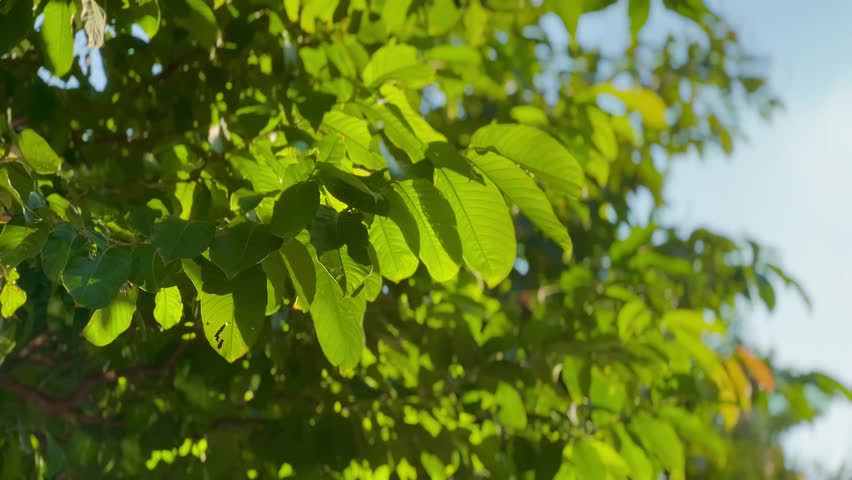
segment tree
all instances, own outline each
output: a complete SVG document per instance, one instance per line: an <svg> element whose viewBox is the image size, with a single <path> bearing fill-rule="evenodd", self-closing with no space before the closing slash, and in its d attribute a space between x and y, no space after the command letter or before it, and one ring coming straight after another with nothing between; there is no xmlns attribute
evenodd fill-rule
<svg viewBox="0 0 852 480"><path fill-rule="evenodd" d="M799 285L764 257L758 244L735 241L703 229L683 234L656 221L668 162L684 151L731 150L742 104L769 114L777 102L733 31L699 0L659 4L704 32L700 41L671 37L661 45L637 41L619 58L552 39L553 29L575 33L580 15L610 7L613 1L511 0L176 0L7 0L0 4L0 94L7 111L0 135L2 306L0 394L0 478L418 478L686 478L795 478L778 447L778 432L817 415L823 398L851 393L828 376L778 371L736 337L736 300L773 303L777 285ZM633 39L648 17L650 0L629 0ZM646 194L654 206L645 212L629 199Z"/></svg>

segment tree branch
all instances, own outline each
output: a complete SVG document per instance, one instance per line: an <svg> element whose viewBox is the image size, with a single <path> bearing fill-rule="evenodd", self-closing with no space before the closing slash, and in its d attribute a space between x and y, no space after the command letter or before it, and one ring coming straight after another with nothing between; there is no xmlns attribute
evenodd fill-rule
<svg viewBox="0 0 852 480"><path fill-rule="evenodd" d="M75 411L87 402L92 391L99 387L113 383L122 377L137 379L164 374L173 368L178 359L192 342L182 342L162 365L154 367L146 366L107 371L100 375L88 378L82 381L68 398L56 398L48 395L32 387L22 383L6 375L0 374L0 390L4 390L25 400L49 415L71 417L83 423L89 423L114 426L119 425L118 421L87 416Z"/></svg>

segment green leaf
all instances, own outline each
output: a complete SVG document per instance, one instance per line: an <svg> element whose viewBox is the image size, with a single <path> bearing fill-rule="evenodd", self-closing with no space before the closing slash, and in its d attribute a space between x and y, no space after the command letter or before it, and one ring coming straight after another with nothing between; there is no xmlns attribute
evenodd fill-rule
<svg viewBox="0 0 852 480"><path fill-rule="evenodd" d="M185 0L186 4L189 8L188 14L184 17L178 19L192 34L197 42L202 46L206 48L211 48L216 44L218 37L218 27L214 13L204 0Z"/></svg>
<svg viewBox="0 0 852 480"><path fill-rule="evenodd" d="M64 270L72 252L72 246L76 246L75 250L79 250L85 248L85 240L78 236L72 225L67 223L63 223L56 226L49 236L41 252L42 268L46 276L53 282L60 282L62 271Z"/></svg>
<svg viewBox="0 0 852 480"><path fill-rule="evenodd" d="M425 120L421 114L412 107L404 92L396 86L389 84L385 84L380 88L380 92L384 97L388 104L395 107L395 112L397 112L420 142L426 146L434 142L443 143L447 141L446 137L437 131Z"/></svg>
<svg viewBox="0 0 852 480"><path fill-rule="evenodd" d="M572 456L572 462L576 469L579 478L601 478L599 479L607 478L607 470L595 447L587 439L583 439L573 445Z"/></svg>
<svg viewBox="0 0 852 480"><path fill-rule="evenodd" d="M369 109L377 122L381 122L383 126L383 133L392 144L403 151L407 154L412 163L417 163L425 158L426 145L420 140L408 126L402 116L399 110L390 105L385 104L375 106Z"/></svg>
<svg viewBox="0 0 852 480"><path fill-rule="evenodd" d="M630 28L633 39L636 39L640 31L647 21L650 11L651 0L629 0L629 10Z"/></svg>
<svg viewBox="0 0 852 480"><path fill-rule="evenodd" d="M261 194L280 191L284 186L284 180L276 172L273 168L259 161L255 158L250 158L246 152L238 152L228 156L228 161L239 174L243 178L251 183L252 189L255 193Z"/></svg>
<svg viewBox="0 0 852 480"><path fill-rule="evenodd" d="M621 339L626 340L636 335L641 333L647 328L651 321L651 314L642 300L632 300L619 310L617 318L618 334Z"/></svg>
<svg viewBox="0 0 852 480"><path fill-rule="evenodd" d="M82 333L87 340L94 345L100 347L107 345L114 341L118 336L129 328L136 309L137 290L134 286L125 294L120 294L110 303L94 312Z"/></svg>
<svg viewBox="0 0 852 480"><path fill-rule="evenodd" d="M201 291L199 295L201 306L201 316L205 337L216 352L231 363L244 356L259 337L265 316L266 296L266 279L261 267L256 265L230 280L218 269L212 263L202 260L201 267Z"/></svg>
<svg viewBox="0 0 852 480"><path fill-rule="evenodd" d="M316 19L320 19L324 22L330 22L333 14L340 0L302 0L303 8L299 19L302 30L309 33L314 33L316 29Z"/></svg>
<svg viewBox="0 0 852 480"><path fill-rule="evenodd" d="M479 50L470 46L454 45L438 45L424 52L424 59L426 60L442 62L448 66L459 68L477 68L481 66L482 62L482 57Z"/></svg>
<svg viewBox="0 0 852 480"><path fill-rule="evenodd" d="M582 454L590 457L595 456L604 467L605 471L616 478L627 477L630 473L630 467L622 456L608 443L587 437L580 440L575 448L575 454L582 451Z"/></svg>
<svg viewBox="0 0 852 480"><path fill-rule="evenodd" d="M360 360L364 342L362 321L366 308L366 298L363 290L355 297L346 296L337 282L321 263L315 260L314 265L316 273L316 294L310 308L310 312L321 348L328 361L333 365L345 368L354 368Z"/></svg>
<svg viewBox="0 0 852 480"><path fill-rule="evenodd" d="M370 241L374 247L382 275L392 281L397 283L414 274L419 264L419 261L415 252L419 251L419 234L417 224L397 192L391 191L386 196L389 208L386 216L376 215L373 219L370 229Z"/></svg>
<svg viewBox="0 0 852 480"><path fill-rule="evenodd" d="M538 186L532 178L512 161L505 157L491 152L487 152L481 155L472 152L468 157L472 164L476 165L489 180L495 184L509 200L517 206L523 214L547 236L559 244L569 257L572 252L573 246L566 228L556 215L550 202L545 194Z"/></svg>
<svg viewBox="0 0 852 480"><path fill-rule="evenodd" d="M461 19L462 13L456 6L454 0L435 0L429 8L427 18L427 33L431 36L436 36L443 35L450 31L458 22Z"/></svg>
<svg viewBox="0 0 852 480"><path fill-rule="evenodd" d="M166 263L153 244L147 244L141 246L134 251L133 255L131 277L132 282L137 285L146 292L155 293L166 283L170 275L178 271L180 264L174 260Z"/></svg>
<svg viewBox="0 0 852 480"><path fill-rule="evenodd" d="M73 53L74 37L72 21L73 17L76 12L76 3L65 0L49 0L43 11L44 19L40 32L45 48L45 54L48 67L54 75L61 77L70 71L73 61Z"/></svg>
<svg viewBox="0 0 852 480"><path fill-rule="evenodd" d="M393 33L399 31L406 21L406 15L413 0L397 0L395 1L388 1L384 2L382 14L382 18L388 31Z"/></svg>
<svg viewBox="0 0 852 480"><path fill-rule="evenodd" d="M573 36L576 35L579 19L584 10L584 0L550 0L548 4L562 19L568 32Z"/></svg>
<svg viewBox="0 0 852 480"><path fill-rule="evenodd" d="M626 461L630 468L631 478L635 480L653 480L655 479L653 466L645 453L633 440L622 425L617 425L616 430L619 440L621 457Z"/></svg>
<svg viewBox="0 0 852 480"><path fill-rule="evenodd" d="M377 213L383 212L385 208L384 198L378 193L369 188L359 177L341 170L327 163L319 162L317 166L324 185L334 197L350 206L366 212Z"/></svg>
<svg viewBox="0 0 852 480"><path fill-rule="evenodd" d="M400 181L393 186L417 226L419 234L419 248L416 252L436 282L445 282L451 280L458 273L462 252L461 242L455 226L455 220L452 208L448 202L432 184L422 179Z"/></svg>
<svg viewBox="0 0 852 480"><path fill-rule="evenodd" d="M316 295L318 286L317 273L313 258L314 256L302 242L296 239L287 240L281 249L281 254L298 297L298 304L303 310L308 311L313 302Z"/></svg>
<svg viewBox="0 0 852 480"><path fill-rule="evenodd" d="M434 77L434 71L428 66L417 60L417 51L415 47L403 44L385 45L376 50L361 74L366 87L374 88L388 81L396 81L409 88L421 88L432 82Z"/></svg>
<svg viewBox="0 0 852 480"><path fill-rule="evenodd" d="M640 412L631 419L630 427L648 451L658 458L662 464L671 474L678 478L683 478L685 461L683 445L671 425L644 412Z"/></svg>
<svg viewBox="0 0 852 480"><path fill-rule="evenodd" d="M0 292L0 314L4 318L11 318L17 310L26 303L27 297L27 293L15 283L14 278L17 278L17 272L11 270L7 275L6 282ZM13 277L10 272L15 272Z"/></svg>
<svg viewBox="0 0 852 480"><path fill-rule="evenodd" d="M516 241L512 219L499 191L490 180L485 180L481 183L458 173L450 168L439 167L434 170L435 185L449 203L455 215L464 260L470 268L479 273L488 286L493 288L507 277L511 271L516 257Z"/></svg>
<svg viewBox="0 0 852 480"><path fill-rule="evenodd" d="M193 220L185 220L173 217L169 217L162 222L156 225L153 243L160 255L167 260L178 258L194 258L206 250L213 240L215 235L215 227L212 223Z"/></svg>
<svg viewBox="0 0 852 480"><path fill-rule="evenodd" d="M369 131L366 120L349 115L338 110L332 110L325 114L321 128L330 135L334 135L342 140L351 159L355 163L373 170L380 170L386 168L387 164L380 154L371 150L372 137Z"/></svg>
<svg viewBox="0 0 852 480"><path fill-rule="evenodd" d="M492 149L528 170L559 193L571 197L576 197L583 186L583 172L575 159L559 142L547 134L536 128L524 125L506 124L491 124L476 131L471 140L471 146L481 153Z"/></svg>
<svg viewBox="0 0 852 480"><path fill-rule="evenodd" d="M32 2L29 0L8 0L4 6L5 10L0 7L0 55L3 55L20 43L32 29L33 25L33 15Z"/></svg>
<svg viewBox="0 0 852 480"><path fill-rule="evenodd" d="M135 9L134 13L136 18L135 22L145 33L150 40L158 33L161 19L161 13L158 0L151 0L133 7Z"/></svg>
<svg viewBox="0 0 852 480"><path fill-rule="evenodd" d="M27 226L11 224L6 224L0 234L0 264L8 268L15 267L24 261L39 254L46 242L48 237L48 229L44 223L33 226Z"/></svg>
<svg viewBox="0 0 852 480"><path fill-rule="evenodd" d="M526 428L527 424L527 413L522 398L516 389L507 383L500 382L495 393L495 398L499 407L498 418L501 423L507 428L515 430L522 430Z"/></svg>
<svg viewBox="0 0 852 480"><path fill-rule="evenodd" d="M0 165L0 189L9 193L22 208L25 206L25 200L34 189L33 180L21 162L9 162ZM52 194L48 197L55 197L57 194ZM63 218L68 215L59 215Z"/></svg>
<svg viewBox="0 0 852 480"><path fill-rule="evenodd" d="M18 138L18 146L21 151L24 160L36 173L43 174L54 174L58 172L62 164L62 158L58 156L45 140L31 129L26 129L21 132Z"/></svg>
<svg viewBox="0 0 852 480"><path fill-rule="evenodd" d="M282 254L280 250L268 254L261 263L261 265L267 278L268 285L267 287L268 293L266 314L270 315L279 309L283 303L284 299L288 298L288 270ZM269 310L274 309L274 311Z"/></svg>
<svg viewBox="0 0 852 480"><path fill-rule="evenodd" d="M286 240L295 236L309 225L313 219L319 207L319 189L316 182L303 182L290 187L281 194L275 203L270 224L270 229L272 234Z"/></svg>
<svg viewBox="0 0 852 480"><path fill-rule="evenodd" d="M271 234L268 226L247 222L243 222L222 229L217 232L210 248L210 259L215 264L226 274L229 279L261 262L271 251L278 249L281 245L281 239L277 238Z"/></svg>
<svg viewBox="0 0 852 480"><path fill-rule="evenodd" d="M595 87L593 91L598 94L607 94L612 96L624 103L625 107L629 110L638 112L646 126L653 129L664 129L668 128L668 124L666 120L666 105L657 93L643 87L634 87L626 90L618 89L610 83L605 83Z"/></svg>
<svg viewBox="0 0 852 480"><path fill-rule="evenodd" d="M62 275L62 282L77 304L84 307L92 309L104 308L116 298L121 288L128 279L131 272L132 252L126 247L109 247L92 259L85 254L73 257L68 263Z"/></svg>
<svg viewBox="0 0 852 480"><path fill-rule="evenodd" d="M520 105L511 108L510 115L513 119L519 123L533 126L544 127L549 123L549 119L546 113L537 107L529 105Z"/></svg>
<svg viewBox="0 0 852 480"><path fill-rule="evenodd" d="M155 297L155 305L153 313L155 319L161 326L164 330L168 330L179 323L183 314L183 304L179 289L175 286L163 288L158 291Z"/></svg>

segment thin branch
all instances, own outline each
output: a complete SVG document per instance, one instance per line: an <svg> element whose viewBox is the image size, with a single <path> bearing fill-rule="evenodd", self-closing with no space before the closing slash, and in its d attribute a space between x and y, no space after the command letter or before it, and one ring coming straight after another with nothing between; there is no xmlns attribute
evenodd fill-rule
<svg viewBox="0 0 852 480"><path fill-rule="evenodd" d="M171 370L181 355L192 342L182 342L175 350L167 360L162 365L154 367L146 366L107 371L98 376L88 378L82 381L68 398L56 398L48 395L32 387L19 382L8 376L0 374L0 388L25 400L49 415L70 417L76 419L82 423L89 423L105 425L117 425L118 421L87 416L75 411L87 402L92 391L99 387L116 382L120 377L133 378L144 378L164 374Z"/></svg>

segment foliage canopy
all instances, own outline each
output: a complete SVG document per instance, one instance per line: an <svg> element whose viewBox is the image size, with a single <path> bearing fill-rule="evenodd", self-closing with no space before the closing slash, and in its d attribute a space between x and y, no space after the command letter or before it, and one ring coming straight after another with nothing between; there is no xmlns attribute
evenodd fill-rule
<svg viewBox="0 0 852 480"><path fill-rule="evenodd" d="M509 478L566 479L793 478L777 445L779 431L818 414L824 398L851 393L826 375L782 372L750 351L736 336L737 302L758 300L773 309L776 284L799 286L751 243L743 244L703 229L683 233L657 223L668 161L685 151L732 150L740 111L746 103L768 115L776 102L735 33L700 0L654 3L699 32L695 39L637 40L653 2L629 0L631 46L615 59L571 41L582 15L616 6L609 0L7 0L0 2L0 97L6 119L0 127L0 200L2 204L0 320L0 478L123 478Z"/></svg>

